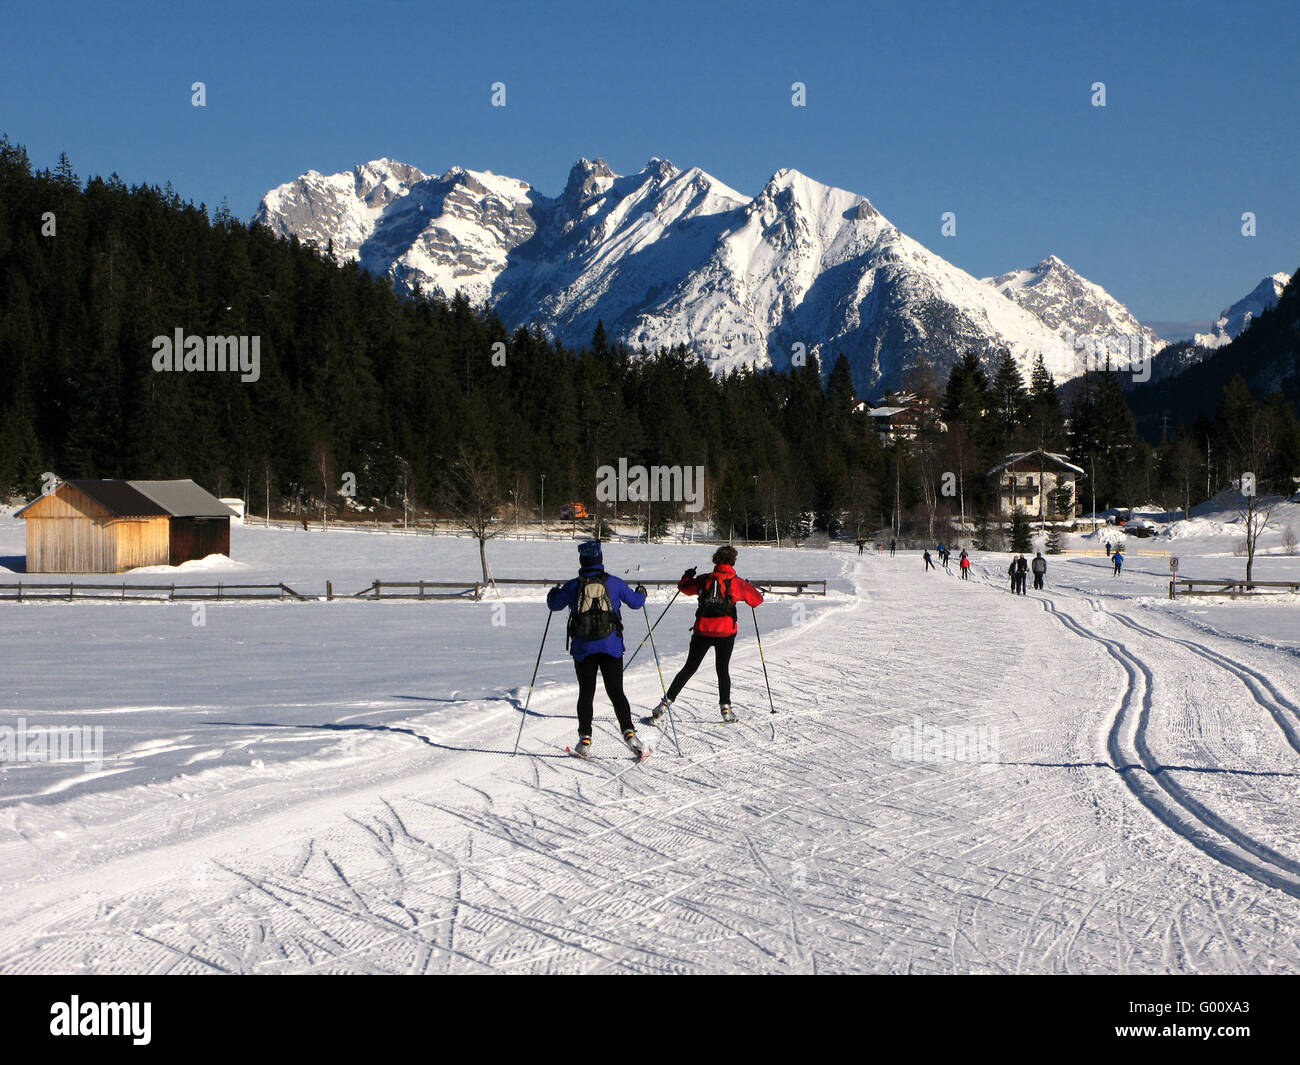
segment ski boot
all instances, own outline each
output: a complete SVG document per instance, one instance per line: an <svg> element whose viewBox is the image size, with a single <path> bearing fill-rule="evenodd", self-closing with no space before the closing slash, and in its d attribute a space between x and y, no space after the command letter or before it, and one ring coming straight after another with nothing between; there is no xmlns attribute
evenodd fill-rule
<svg viewBox="0 0 1300 1065"><path fill-rule="evenodd" d="M646 753L646 747L634 731L630 729L624 732L624 740L628 747L638 759L645 757Z"/></svg>
<svg viewBox="0 0 1300 1065"><path fill-rule="evenodd" d="M657 726L662 718L671 708L671 701L665 697L661 701L654 709L649 717L642 719L645 724Z"/></svg>
<svg viewBox="0 0 1300 1065"><path fill-rule="evenodd" d="M739 720L729 704L722 704L720 709L723 723L733 723Z"/></svg>
<svg viewBox="0 0 1300 1065"><path fill-rule="evenodd" d="M589 755L592 741L590 736L581 736L576 746L570 750L570 753L579 758L586 759Z"/></svg>

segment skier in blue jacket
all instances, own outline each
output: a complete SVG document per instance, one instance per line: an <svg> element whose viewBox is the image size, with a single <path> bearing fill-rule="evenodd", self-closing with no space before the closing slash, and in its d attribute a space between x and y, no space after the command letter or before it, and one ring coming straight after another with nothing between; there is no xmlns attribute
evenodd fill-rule
<svg viewBox="0 0 1300 1065"><path fill-rule="evenodd" d="M585 758L590 751L597 673L601 676L628 747L639 757L646 752L633 727L630 704L623 690L623 663L624 649L620 603L639 611L646 600L646 589L639 584L634 590L619 578L605 572L600 541L586 541L578 546L580 568L578 577L549 590L546 603L551 611L570 610L568 632L579 688L577 707L579 742L574 753Z"/></svg>

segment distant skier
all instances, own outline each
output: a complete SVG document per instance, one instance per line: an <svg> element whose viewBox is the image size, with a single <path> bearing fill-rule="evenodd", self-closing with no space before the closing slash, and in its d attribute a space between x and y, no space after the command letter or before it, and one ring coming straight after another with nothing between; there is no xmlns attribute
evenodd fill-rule
<svg viewBox="0 0 1300 1065"><path fill-rule="evenodd" d="M725 544L712 555L714 570L699 577L693 567L685 571L678 586L682 593L699 598L686 662L674 678L665 696L650 715L648 723L657 724L695 673L710 649L714 650L721 716L725 723L738 720L731 708L729 662L737 633L737 604L743 603L755 608L764 602L763 596L753 585L736 575L734 567L738 554L734 547Z"/></svg>
<svg viewBox="0 0 1300 1065"><path fill-rule="evenodd" d="M1031 568L1034 575L1034 589L1044 589L1044 579L1047 565L1041 551L1036 553L1035 557L1031 564Z"/></svg>
<svg viewBox="0 0 1300 1065"><path fill-rule="evenodd" d="M1023 595L1027 595L1027 582L1029 569L1029 565L1023 554L1017 556L1016 567L1017 586L1018 594Z"/></svg>
<svg viewBox="0 0 1300 1065"><path fill-rule="evenodd" d="M1107 557L1110 558L1112 554L1112 545L1108 539L1105 543L1105 548Z"/></svg>
<svg viewBox="0 0 1300 1065"><path fill-rule="evenodd" d="M890 557L894 557L896 549L896 539L891 539L889 543L889 551Z"/></svg>
<svg viewBox="0 0 1300 1065"><path fill-rule="evenodd" d="M923 555L925 566L925 572L935 568L930 552L926 549Z"/></svg>
<svg viewBox="0 0 1300 1065"><path fill-rule="evenodd" d="M1124 556L1117 547L1112 557L1113 565L1113 575L1120 575L1121 573Z"/></svg>
<svg viewBox="0 0 1300 1065"><path fill-rule="evenodd" d="M856 543L858 550L858 555L862 556L864 552L865 541L859 538Z"/></svg>
<svg viewBox="0 0 1300 1065"><path fill-rule="evenodd" d="M304 517L302 520L302 526L305 531L309 531L308 519Z"/></svg>
<svg viewBox="0 0 1300 1065"><path fill-rule="evenodd" d="M1010 582L1010 591L1016 595L1018 582L1017 567L1017 561L1014 556L1010 561L1007 572Z"/></svg>
<svg viewBox="0 0 1300 1065"><path fill-rule="evenodd" d="M631 589L621 578L605 573L600 541L587 541L578 545L580 567L578 577L550 590L546 603L551 611L570 610L568 636L579 687L577 706L579 741L574 753L586 758L590 750L597 674L601 675L627 745L640 758L646 749L634 730L629 702L623 690L623 663L624 647L619 603L636 610L642 609L647 591L641 584Z"/></svg>
<svg viewBox="0 0 1300 1065"><path fill-rule="evenodd" d="M969 580L969 573L971 566L971 562L964 549L961 554L959 564L961 572L961 578L964 580Z"/></svg>

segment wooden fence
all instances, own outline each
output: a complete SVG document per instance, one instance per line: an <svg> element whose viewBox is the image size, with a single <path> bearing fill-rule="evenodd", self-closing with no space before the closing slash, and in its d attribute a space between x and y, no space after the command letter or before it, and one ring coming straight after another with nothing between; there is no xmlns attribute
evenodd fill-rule
<svg viewBox="0 0 1300 1065"><path fill-rule="evenodd" d="M90 600L128 602L160 602L205 601L228 602L270 600L310 601L407 599L414 600L481 599L490 586L513 585L548 587L564 583L570 578L559 579L529 578L494 579L488 583L455 581L398 581L376 580L366 588L354 593L336 594L333 581L326 581L325 596L301 594L283 583L263 584L151 585L126 583L24 582L0 584L0 600L17 602ZM827 595L826 580L756 580L752 583L766 594ZM631 582L653 587L677 587L677 579L647 579Z"/></svg>
<svg viewBox="0 0 1300 1065"><path fill-rule="evenodd" d="M1250 581L1231 579L1205 579L1175 578L1170 580L1169 591L1169 599L1190 595L1205 596L1227 596L1231 598L1284 594L1284 592L1257 591L1257 589L1283 589L1292 593L1300 593L1300 581ZM1203 590L1197 587L1203 585Z"/></svg>
<svg viewBox="0 0 1300 1065"><path fill-rule="evenodd" d="M0 600L25 601L57 600L158 601L213 601L290 600L305 601L315 597L302 595L282 583L269 584L164 585L84 583L44 583L18 582L0 584Z"/></svg>
<svg viewBox="0 0 1300 1065"><path fill-rule="evenodd" d="M369 600L396 599L426 600L447 599L481 599L489 586L515 585L549 587L565 583L572 577L558 579L538 578L494 578L485 585L481 582L399 581L376 580L368 587L352 594L340 596L333 591L333 582L327 582L326 599L343 598ZM751 582L765 594L816 595L824 597L827 593L827 580L770 580L756 579ZM641 579L628 581L631 585L641 584L649 588L677 587L678 579Z"/></svg>

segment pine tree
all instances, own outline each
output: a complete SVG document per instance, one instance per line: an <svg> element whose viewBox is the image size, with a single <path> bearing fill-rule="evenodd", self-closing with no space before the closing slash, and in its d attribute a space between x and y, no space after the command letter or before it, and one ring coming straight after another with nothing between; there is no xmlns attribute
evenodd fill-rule
<svg viewBox="0 0 1300 1065"><path fill-rule="evenodd" d="M1018 553L1028 552L1032 549L1031 528L1028 518L1023 506L1017 505L1013 512L1010 535L1012 551Z"/></svg>

